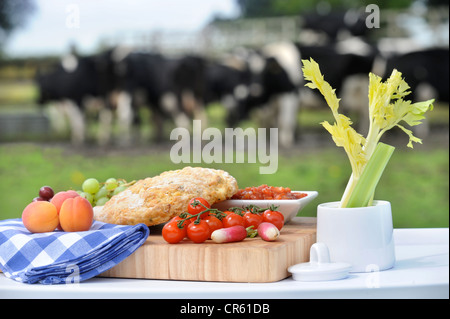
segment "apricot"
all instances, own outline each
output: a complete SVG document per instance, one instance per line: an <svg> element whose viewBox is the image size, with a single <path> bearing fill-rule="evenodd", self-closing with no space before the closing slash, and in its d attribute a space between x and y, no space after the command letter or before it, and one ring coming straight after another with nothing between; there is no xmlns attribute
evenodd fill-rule
<svg viewBox="0 0 450 319"><path fill-rule="evenodd" d="M93 210L92 206L88 200L80 196L76 196L78 197L69 198L64 201L61 207L59 214L59 219L60 225L63 230L68 232L79 231L85 231L89 230L93 222Z"/></svg>
<svg viewBox="0 0 450 319"><path fill-rule="evenodd" d="M55 230L59 223L58 213L55 205L47 201L35 201L37 202L32 202L26 206L22 213L22 220L24 225L30 232L35 233L50 232Z"/></svg>
<svg viewBox="0 0 450 319"><path fill-rule="evenodd" d="M69 191L61 191L55 194L50 201L50 202L56 206L58 212L59 214L62 205L65 200L69 198L73 198L79 196L79 195L76 191L72 190L67 190Z"/></svg>

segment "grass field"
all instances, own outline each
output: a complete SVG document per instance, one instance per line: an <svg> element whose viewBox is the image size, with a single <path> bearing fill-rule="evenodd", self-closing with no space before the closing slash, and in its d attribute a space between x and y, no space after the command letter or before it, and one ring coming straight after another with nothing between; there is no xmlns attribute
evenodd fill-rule
<svg viewBox="0 0 450 319"><path fill-rule="evenodd" d="M179 168L184 165L172 164L169 155L170 147L147 148L136 148L124 151L116 150L102 151L94 148L78 150L67 146L56 146L37 144L18 143L0 145L0 219L20 217L22 210L37 194L39 188L44 185L50 185L56 190L79 189L83 180L88 177L95 177L101 181L109 177L123 178L127 180L138 179L158 174L166 170ZM390 201L393 208L394 227L449 227L449 158L448 147L436 148L419 148L412 150L400 147L393 155L377 189L376 198ZM240 187L253 186L263 184L289 187L294 190L318 190L319 196L301 212L301 216L315 216L317 204L324 202L339 200L350 173L348 160L339 148L328 146L320 148L303 149L299 147L285 154L279 154L278 172L270 175L259 175L260 164L213 164L207 166L227 170L237 179Z"/></svg>

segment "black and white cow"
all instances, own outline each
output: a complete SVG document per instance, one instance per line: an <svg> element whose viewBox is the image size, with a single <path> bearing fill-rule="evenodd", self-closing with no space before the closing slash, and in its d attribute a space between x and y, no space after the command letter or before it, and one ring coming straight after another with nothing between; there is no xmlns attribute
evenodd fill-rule
<svg viewBox="0 0 450 319"><path fill-rule="evenodd" d="M366 25L366 18L368 14L365 11L365 7L346 10L317 10L313 12L308 12L301 15L301 27L303 40L307 41L310 44L318 44L333 43L347 37L357 37L366 36L369 30Z"/></svg>
<svg viewBox="0 0 450 319"><path fill-rule="evenodd" d="M318 63L326 81L338 92L342 90L346 78L354 75L363 74L367 77L372 68L377 52L375 48L367 48L368 51L361 52L361 51L348 50L344 51L339 45L339 47L335 44L320 46L309 46L299 44L298 48L301 53L303 59L313 59Z"/></svg>
<svg viewBox="0 0 450 319"><path fill-rule="evenodd" d="M230 127L236 124L235 118L239 115L234 113L248 96L258 96L258 89L251 85L252 74L247 66L242 60L231 57L225 57L213 59L200 56L189 55L173 58L169 58L159 54L147 53L131 53L124 59L127 81L124 90L130 92L137 89L144 90L147 96L147 101L158 119L170 118L174 120L175 124L180 127L190 128L193 118L202 120L202 127L207 127L207 117L205 111L206 106L215 102L221 102L227 110L227 122ZM158 131L162 134L162 125Z"/></svg>
<svg viewBox="0 0 450 319"><path fill-rule="evenodd" d="M294 144L298 123L298 114L300 106L304 104L305 92L312 91L304 86L304 81L301 69L301 60L312 58L319 63L326 80L339 92L346 90L350 91L346 82L350 79L359 86L362 82L367 87L368 73L372 70L373 62L376 56L376 49L363 41L352 39L343 43L339 42L326 45L304 45L287 42L273 43L255 51L249 50L246 59L251 75L250 86L259 87L258 94L254 95L246 95L240 102L239 119L245 118L254 109L259 109L260 125L268 127L278 127L280 144L285 147L290 147ZM359 106L362 99L367 98L367 94L359 94L358 102L353 93L353 98L347 99ZM366 81L359 81L362 75Z"/></svg>
<svg viewBox="0 0 450 319"><path fill-rule="evenodd" d="M63 57L62 61L56 65L52 71L36 76L40 94L39 102L42 104L51 101L60 101L64 112L68 115L71 125L73 142L79 144L84 142L85 123L84 118L85 99L90 96L102 99L105 107L100 110L100 118L99 140L100 144L106 144L110 141L112 128L113 112L117 115L119 134L119 140L125 144L131 141L132 126L136 119L138 103L136 97L141 91L146 99L142 102L151 109L152 116L156 129L156 140L162 139L163 123L166 118L173 120L177 126L190 127L190 117L200 116L202 107L205 85L204 60L193 56L184 56L176 58L169 58L160 54L144 52L137 52L125 47L119 46L96 55L84 57L70 55Z"/></svg>
<svg viewBox="0 0 450 319"><path fill-rule="evenodd" d="M239 104L242 99L246 98L249 93L248 88L250 84L251 74L244 61L231 55L227 55L222 57L213 59L205 59L205 65L203 81L204 81L204 95L203 99L206 106L216 102L220 103L225 107L226 113L226 122L228 127L235 127L241 115L235 111L241 109Z"/></svg>
<svg viewBox="0 0 450 319"><path fill-rule="evenodd" d="M428 49L416 50L411 52L399 54L394 54L385 58L384 70L380 70L380 74L385 80L395 68L400 71L410 87L411 93L409 97L415 102L422 100L434 98L438 101L449 103L449 48L426 48Z"/></svg>
<svg viewBox="0 0 450 319"><path fill-rule="evenodd" d="M85 137L85 121L84 116L85 104L85 100L90 97L98 97L105 98L109 91L109 85L102 81L105 77L102 73L101 58L98 56L91 56L81 57L70 54L65 56L49 71L44 73L40 72L37 73L36 80L39 92L38 103L42 105L51 102L59 102L64 114L68 117L71 129L71 139L74 144L80 144L84 143Z"/></svg>
<svg viewBox="0 0 450 319"><path fill-rule="evenodd" d="M368 114L367 110L368 100L368 90L369 78L368 74L373 71L375 61L379 53L377 47L360 38L355 37L325 45L312 46L297 44L302 55L302 59L314 59L319 65L322 73L325 79L336 91L337 96L342 99L340 101L341 113L347 113L352 112L358 115L357 120L360 132L368 130ZM313 91L305 87L302 91L304 95L311 96L311 94L320 101L324 103L323 97L319 95L317 90Z"/></svg>
<svg viewBox="0 0 450 319"><path fill-rule="evenodd" d="M235 90L234 95L236 101L235 108L229 110L229 120L228 125L235 126L242 120L248 117L253 110L257 109L256 114L260 127L278 127L280 144L285 147L292 145L296 123L299 101L298 90L303 82L301 71L301 60L299 52L293 43L288 42L272 43L258 50L250 49L241 49L238 55L245 65L244 80Z"/></svg>
<svg viewBox="0 0 450 319"><path fill-rule="evenodd" d="M204 116L203 109L203 100L205 95L204 60L198 57L189 55L171 58L158 53L130 51L119 58L114 58L117 78L118 76L116 88L119 94L118 108L129 109L136 113L139 107L136 97L136 93L143 93L144 100L143 104L150 108L156 131L156 140L160 142L163 138L164 119L173 120L176 126L189 128L191 119Z"/></svg>
<svg viewBox="0 0 450 319"><path fill-rule="evenodd" d="M392 52L388 54L380 54L375 72L385 79L392 73L394 68L401 72L403 77L410 87L411 94L405 97L413 102L424 101L430 99L434 99L438 102L449 103L449 51L448 47L438 48L427 48L398 53ZM425 138L429 132L429 126L425 118L420 125L412 128L419 137Z"/></svg>

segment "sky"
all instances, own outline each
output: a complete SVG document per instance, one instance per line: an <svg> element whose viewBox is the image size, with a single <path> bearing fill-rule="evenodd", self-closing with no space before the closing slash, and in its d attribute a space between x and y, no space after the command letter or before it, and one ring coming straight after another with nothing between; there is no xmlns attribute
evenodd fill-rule
<svg viewBox="0 0 450 319"><path fill-rule="evenodd" d="M225 17L232 17L237 15L237 8L234 0L94 0L36 0L36 10L27 22L25 26L13 32L6 45L6 54L12 57L53 54L59 54L67 51L71 43L76 43L78 49L82 52L94 51L101 36L113 37L119 34L134 32L150 32L158 30L163 31L191 32L198 31L209 22L214 15L219 14Z"/></svg>

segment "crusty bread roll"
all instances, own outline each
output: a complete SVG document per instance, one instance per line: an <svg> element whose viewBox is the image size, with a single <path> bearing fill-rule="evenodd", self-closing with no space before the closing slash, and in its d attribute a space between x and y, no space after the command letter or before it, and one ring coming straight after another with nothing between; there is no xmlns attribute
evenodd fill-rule
<svg viewBox="0 0 450 319"><path fill-rule="evenodd" d="M195 167L186 167L179 170L168 171L157 176L140 180L126 190L112 197L102 208L94 210L94 219L113 224L132 225L143 223L149 226L161 224L182 213L187 211L187 205L192 198L203 197L212 205L232 197L238 190L237 180L225 171L207 168Z"/></svg>

